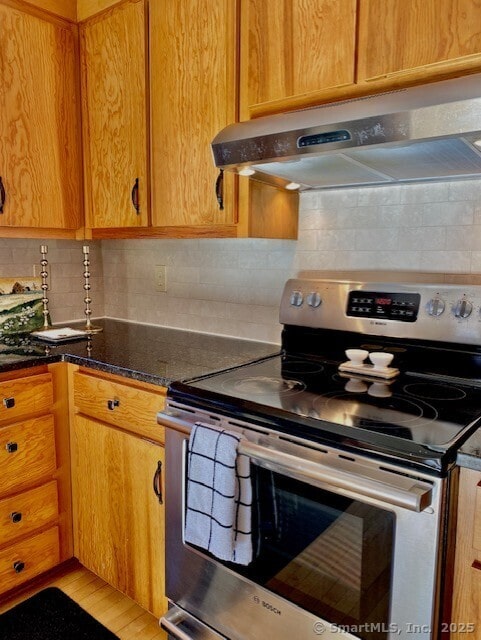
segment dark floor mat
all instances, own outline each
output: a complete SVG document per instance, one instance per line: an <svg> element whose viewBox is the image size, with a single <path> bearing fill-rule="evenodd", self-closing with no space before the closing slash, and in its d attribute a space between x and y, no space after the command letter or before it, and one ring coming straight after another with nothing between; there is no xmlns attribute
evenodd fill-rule
<svg viewBox="0 0 481 640"><path fill-rule="evenodd" d="M58 588L49 587L17 605L0 616L0 640L119 640L117 636L108 630Z"/></svg>

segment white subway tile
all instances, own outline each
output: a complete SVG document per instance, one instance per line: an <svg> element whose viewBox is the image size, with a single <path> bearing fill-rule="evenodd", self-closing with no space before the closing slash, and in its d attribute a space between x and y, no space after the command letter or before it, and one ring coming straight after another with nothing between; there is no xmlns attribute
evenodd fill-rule
<svg viewBox="0 0 481 640"><path fill-rule="evenodd" d="M446 227L419 227L417 228L403 228L398 230L398 238L397 249L400 251L419 250L425 250L430 251L446 249Z"/></svg>
<svg viewBox="0 0 481 640"><path fill-rule="evenodd" d="M449 198L449 182L438 182L436 183L412 183L401 186L401 195L400 202L404 204L419 204L437 202L446 202Z"/></svg>
<svg viewBox="0 0 481 640"><path fill-rule="evenodd" d="M388 185L390 186L385 186L363 187L358 190L358 205L360 206L391 205L401 203L401 191L403 189L399 186Z"/></svg>
<svg viewBox="0 0 481 640"><path fill-rule="evenodd" d="M423 205L423 226L460 225L469 225L473 224L474 218L474 208L471 202L467 201L465 202L441 203L432 203Z"/></svg>

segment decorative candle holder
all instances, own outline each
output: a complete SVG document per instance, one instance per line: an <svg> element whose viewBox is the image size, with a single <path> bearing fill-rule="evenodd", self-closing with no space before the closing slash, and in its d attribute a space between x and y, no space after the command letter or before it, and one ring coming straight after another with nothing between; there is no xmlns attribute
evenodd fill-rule
<svg viewBox="0 0 481 640"><path fill-rule="evenodd" d="M45 331L51 329L50 316L48 306L49 298L48 300L47 293L49 288L47 280L48 278L48 273L47 269L48 265L48 261L46 257L49 248L45 245L40 245L40 251L42 258L40 262L42 269L40 273L42 281L41 287L43 295L42 299L43 309L43 326L36 331Z"/></svg>
<svg viewBox="0 0 481 640"><path fill-rule="evenodd" d="M84 245L83 248L84 283L83 287L85 291L85 295L84 299L85 307L84 313L86 317L86 323L83 329L89 333L96 333L101 332L104 328L91 324L91 316L92 312L90 306L91 302L90 291L91 287L90 282L90 273L89 269L90 265L89 252L89 246Z"/></svg>

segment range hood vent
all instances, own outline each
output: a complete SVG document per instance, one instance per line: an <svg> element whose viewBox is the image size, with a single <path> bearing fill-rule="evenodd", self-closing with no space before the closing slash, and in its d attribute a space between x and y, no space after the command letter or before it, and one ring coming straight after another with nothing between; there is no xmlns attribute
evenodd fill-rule
<svg viewBox="0 0 481 640"><path fill-rule="evenodd" d="M240 173L281 188L315 189L401 183L416 181L436 181L457 178L481 178L481 73L469 76L316 107L229 125L218 134L211 143L216 167Z"/></svg>

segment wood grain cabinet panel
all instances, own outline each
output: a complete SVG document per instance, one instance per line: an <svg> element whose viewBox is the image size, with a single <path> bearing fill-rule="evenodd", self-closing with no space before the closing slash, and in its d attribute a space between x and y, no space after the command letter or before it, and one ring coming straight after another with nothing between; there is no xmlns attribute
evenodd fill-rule
<svg viewBox="0 0 481 640"><path fill-rule="evenodd" d="M252 115L267 111L280 111L325 89L353 84L355 80L356 14L356 0L246 0L242 2L241 43L241 119L247 119Z"/></svg>
<svg viewBox="0 0 481 640"><path fill-rule="evenodd" d="M12 421L24 416L40 412L45 412L49 410L53 402L53 391L52 378L51 374L47 373L33 376L28 376L9 381L0 382L0 424L5 420Z"/></svg>
<svg viewBox="0 0 481 640"><path fill-rule="evenodd" d="M87 226L91 228L126 227L146 226L149 221L149 198L147 97L147 35L145 0L128 0L85 22L80 25L83 99L85 163L85 195L87 214Z"/></svg>
<svg viewBox="0 0 481 640"><path fill-rule="evenodd" d="M0 174L5 192L3 211L0 215L0 236L2 227L45 228L68 230L78 229L83 223L80 182L81 176L81 154L77 26L50 14L41 12L25 3L0 0L0 74L2 86L0 98Z"/></svg>
<svg viewBox="0 0 481 640"><path fill-rule="evenodd" d="M159 489L162 485L161 474L164 457L163 447L157 444L77 414L73 427L74 460L72 469L74 494L74 528L75 554L82 564L158 617L166 611L167 605L164 593L164 508L153 490L154 475Z"/></svg>
<svg viewBox="0 0 481 640"><path fill-rule="evenodd" d="M74 373L74 402L76 408L79 412L101 421L150 438L158 442L164 442L164 428L157 424L156 417L158 412L162 410L165 404L165 391L161 387L155 392L106 379L87 375L83 373Z"/></svg>
<svg viewBox="0 0 481 640"><path fill-rule="evenodd" d="M373 80L395 74L410 74L419 80L440 74L465 69L479 70L481 59L481 2L477 0L360 0L359 27L358 81Z"/></svg>
<svg viewBox="0 0 481 640"><path fill-rule="evenodd" d="M40 574L56 566L59 562L59 536L57 527L53 527L45 531L21 541L0 551L0 579L1 591L7 591Z"/></svg>
<svg viewBox="0 0 481 640"><path fill-rule="evenodd" d="M235 121L237 105L236 74L237 0L184 0L178 3L167 0L158 0L150 3L150 34L152 157L152 223L154 227L192 227L202 234L202 227L236 223L236 195L233 175L225 175L223 209L219 207L215 192L215 185L218 172L213 163L210 144L215 135L225 126Z"/></svg>
<svg viewBox="0 0 481 640"><path fill-rule="evenodd" d="M452 640L479 640L481 631L481 541L480 536L481 508L481 472L469 469L463 468L460 471L456 545L455 566L453 593L452 632L450 636Z"/></svg>
<svg viewBox="0 0 481 640"><path fill-rule="evenodd" d="M15 539L31 533L52 522L58 515L58 504L57 485L56 481L51 481L37 488L0 500L0 547L11 542Z"/></svg>
<svg viewBox="0 0 481 640"><path fill-rule="evenodd" d="M9 492L22 489L37 482L53 474L56 468L56 461L54 423L52 415L48 415L7 426L0 427L0 495L5 495Z"/></svg>

